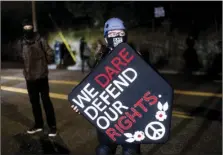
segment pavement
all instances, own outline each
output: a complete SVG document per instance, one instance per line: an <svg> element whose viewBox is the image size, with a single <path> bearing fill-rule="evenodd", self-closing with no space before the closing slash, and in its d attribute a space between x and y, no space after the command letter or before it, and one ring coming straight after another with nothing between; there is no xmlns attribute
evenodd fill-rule
<svg viewBox="0 0 223 155"><path fill-rule="evenodd" d="M12 155L39 154L37 155L48 154L60 154L83 155L94 155L94 149L97 144L96 133L94 127L80 115L71 110L70 105L67 100L67 94L71 92L72 88L87 75L77 71L57 70L50 71L49 78L51 97L55 110L57 120L58 136L54 138L48 138L46 134L48 129L46 124L44 132L36 135L26 135L26 129L33 125L33 121L31 107L27 93L25 81L23 77L21 69L1 69L1 121L2 125L1 132L1 150L3 155L7 154ZM184 75L172 74L162 74L172 86L174 89L174 95L173 114L171 126L171 135L169 141L165 144L157 144L141 145L142 155L218 155L222 154L222 81L207 80L202 76L194 76L188 77ZM118 147L116 154L121 155L121 148Z"/></svg>

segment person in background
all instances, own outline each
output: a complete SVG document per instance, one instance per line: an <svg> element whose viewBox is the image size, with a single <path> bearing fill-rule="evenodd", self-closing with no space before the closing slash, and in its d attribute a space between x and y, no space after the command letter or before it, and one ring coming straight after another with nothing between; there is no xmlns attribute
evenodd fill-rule
<svg viewBox="0 0 223 155"><path fill-rule="evenodd" d="M52 137L56 136L57 132L55 115L53 106L49 96L48 68L48 64L53 61L54 55L53 50L49 46L46 40L37 33L33 33L33 26L32 22L28 20L24 20L23 25L24 36L19 42L21 48L18 53L19 58L23 62L24 66L23 73L25 78L28 91L29 98L32 106L32 110L35 122L34 126L26 131L29 134L33 134L42 131L44 126L40 102L40 97L41 95L42 102L46 115L48 125L50 130L49 131L48 136Z"/></svg>
<svg viewBox="0 0 223 155"><path fill-rule="evenodd" d="M61 47L61 43L58 41L56 41L54 45L55 57L55 63L57 66L61 64L61 49L62 51Z"/></svg>
<svg viewBox="0 0 223 155"><path fill-rule="evenodd" d="M186 40L187 49L185 51L183 55L185 62L185 72L189 75L191 75L193 71L194 71L198 70L200 65L199 62L197 53L194 47L195 43L195 41L194 37L190 36L188 36L188 38Z"/></svg>
<svg viewBox="0 0 223 155"><path fill-rule="evenodd" d="M63 42L61 46L61 64L60 62L61 67L65 67L64 66L66 62L65 61L65 58L67 61L67 59L70 55L67 47L64 42ZM68 43L68 45L71 50L71 47Z"/></svg>
<svg viewBox="0 0 223 155"><path fill-rule="evenodd" d="M83 75L85 71L85 64L86 62L89 68L90 66L89 61L91 54L91 52L86 42L84 37L83 36L80 40L80 55L81 59L82 63L81 61L82 65L82 71Z"/></svg>
<svg viewBox="0 0 223 155"><path fill-rule="evenodd" d="M96 51L95 49L94 57L94 61L95 59L94 64L92 68L94 68L96 64L97 64L101 57L103 53L106 48L106 44L105 46L101 40L97 40Z"/></svg>
<svg viewBox="0 0 223 155"><path fill-rule="evenodd" d="M105 46L101 40L99 39L98 41L97 39L96 50L95 54L99 53L100 51L103 47L101 46Z"/></svg>
<svg viewBox="0 0 223 155"><path fill-rule="evenodd" d="M112 52L115 47L119 44L125 42L127 42L127 34L123 21L118 18L111 18L105 23L104 30L104 36L107 46L101 46L101 49L97 52L96 59L97 59L94 66L95 66L111 52ZM97 130L97 135L99 143L99 144L96 149L96 155L114 155L116 151L117 145L116 143L112 142L111 141L108 137L104 135L101 131ZM122 145L123 151L123 155L140 155L140 144L124 144ZM71 108L77 112L78 114L79 112L79 111L77 107L72 105ZM134 46L133 49L135 49Z"/></svg>
<svg viewBox="0 0 223 155"><path fill-rule="evenodd" d="M101 40L97 40L96 45L95 43L96 47L95 45L94 48L95 52L93 53L92 54L89 58L88 63L88 65L92 71L93 67L94 69L95 63L97 60L97 56L99 56L101 52L101 48L102 50L105 46Z"/></svg>
<svg viewBox="0 0 223 155"><path fill-rule="evenodd" d="M207 70L207 75L209 79L216 80L220 80L221 78L222 77L218 76L219 72L220 74L222 70L222 42L221 40L216 43L216 48L217 46L216 52L213 59L211 64L209 68Z"/></svg>

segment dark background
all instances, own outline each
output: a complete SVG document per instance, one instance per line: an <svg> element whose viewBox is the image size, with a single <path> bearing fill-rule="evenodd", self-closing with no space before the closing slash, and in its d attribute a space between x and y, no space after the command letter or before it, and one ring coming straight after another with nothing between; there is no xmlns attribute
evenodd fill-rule
<svg viewBox="0 0 223 155"><path fill-rule="evenodd" d="M129 29L134 28L152 27L152 23L154 7L163 6L165 9L166 16L163 18L155 20L155 27L159 27L162 20L167 19L171 22L171 31L176 27L180 31L191 33L198 35L200 31L204 30L215 24L217 29L220 28L222 21L222 2L218 1L202 2L191 1L179 2L164 2L160 1L156 2L151 1L143 2L72 2L44 2L38 1L36 3L36 7L38 30L42 33L46 33L50 29L54 28L51 21L48 16L49 12L52 14L54 19L60 27L71 27L76 29L80 29L86 27L92 28L95 21L99 21L98 27L102 27L105 21L110 17L117 16L124 20L126 25ZM7 42L16 38L22 35L21 21L25 18L31 18L32 16L31 2L5 2L1 2L2 18L2 41Z"/></svg>
<svg viewBox="0 0 223 155"><path fill-rule="evenodd" d="M67 41L71 35L70 44L74 51L79 50L72 43L77 42L83 35L92 46L91 50L95 52L96 42L99 39L103 40L103 28L105 21L112 17L118 17L122 19L127 27L129 42L131 42L143 53L143 57L157 67L162 68L164 67L179 70L177 69L185 68L183 62L189 62L193 68L206 70L217 66L218 70L221 65L221 53L215 54L221 48L222 16L222 1L198 1L167 1L163 2L161 1L153 2L155 1L140 2L136 1L126 2L111 2L113 1L105 2L96 1L88 2L81 1L65 2L53 2L49 1L45 2L35 1L37 27L38 31L46 38L52 49L55 42L54 34L58 35L58 31L48 15L51 14L55 23L61 30ZM17 56L14 54L18 51L17 40L21 38L23 34L22 27L22 22L25 18L32 19L32 2L28 1L24 2L5 2L1 2L2 14L2 20L1 35L2 47L1 52L3 61L17 61ZM186 38L190 35L196 39L197 46L194 51L189 52L190 53L189 59L184 58L183 53L187 49ZM158 18L154 18L154 7L160 7L164 7L165 13L165 17ZM66 60L70 64L74 63L68 52L66 52L70 61Z"/></svg>

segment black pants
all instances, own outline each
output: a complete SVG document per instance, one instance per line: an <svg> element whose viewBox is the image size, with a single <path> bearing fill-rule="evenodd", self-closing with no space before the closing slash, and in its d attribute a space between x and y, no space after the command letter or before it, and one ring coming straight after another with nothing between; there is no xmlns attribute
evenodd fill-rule
<svg viewBox="0 0 223 155"><path fill-rule="evenodd" d="M85 61L87 64L89 68L90 66L89 61L89 57L83 56L81 57L82 63L81 61L82 65L81 63L82 67L82 73L84 73L85 69L84 70L85 66Z"/></svg>
<svg viewBox="0 0 223 155"><path fill-rule="evenodd" d="M99 142L99 146L97 147L101 147L105 146L109 147L110 150L109 155L111 154L115 154L117 146L117 144L113 143L107 136L98 130L97 131L97 137ZM134 152L133 155L140 155L140 144L123 144L122 146L123 152L125 152L129 150L133 150L130 152Z"/></svg>
<svg viewBox="0 0 223 155"><path fill-rule="evenodd" d="M32 108L33 114L35 121L35 126L38 127L43 127L43 121L41 108L40 101L40 96L38 95L41 95L41 97L43 105L47 119L48 126L51 128L54 127L56 127L56 122L54 110L52 103L49 96L49 88L48 77L44 78L35 80L26 80L28 92L31 104L32 104Z"/></svg>

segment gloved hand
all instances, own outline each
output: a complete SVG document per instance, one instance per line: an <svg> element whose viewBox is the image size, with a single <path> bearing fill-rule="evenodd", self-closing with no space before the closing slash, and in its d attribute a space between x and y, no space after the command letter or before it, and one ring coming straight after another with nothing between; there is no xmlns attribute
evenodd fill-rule
<svg viewBox="0 0 223 155"><path fill-rule="evenodd" d="M80 114L79 110L78 110L77 106L72 105L71 107L76 113Z"/></svg>

